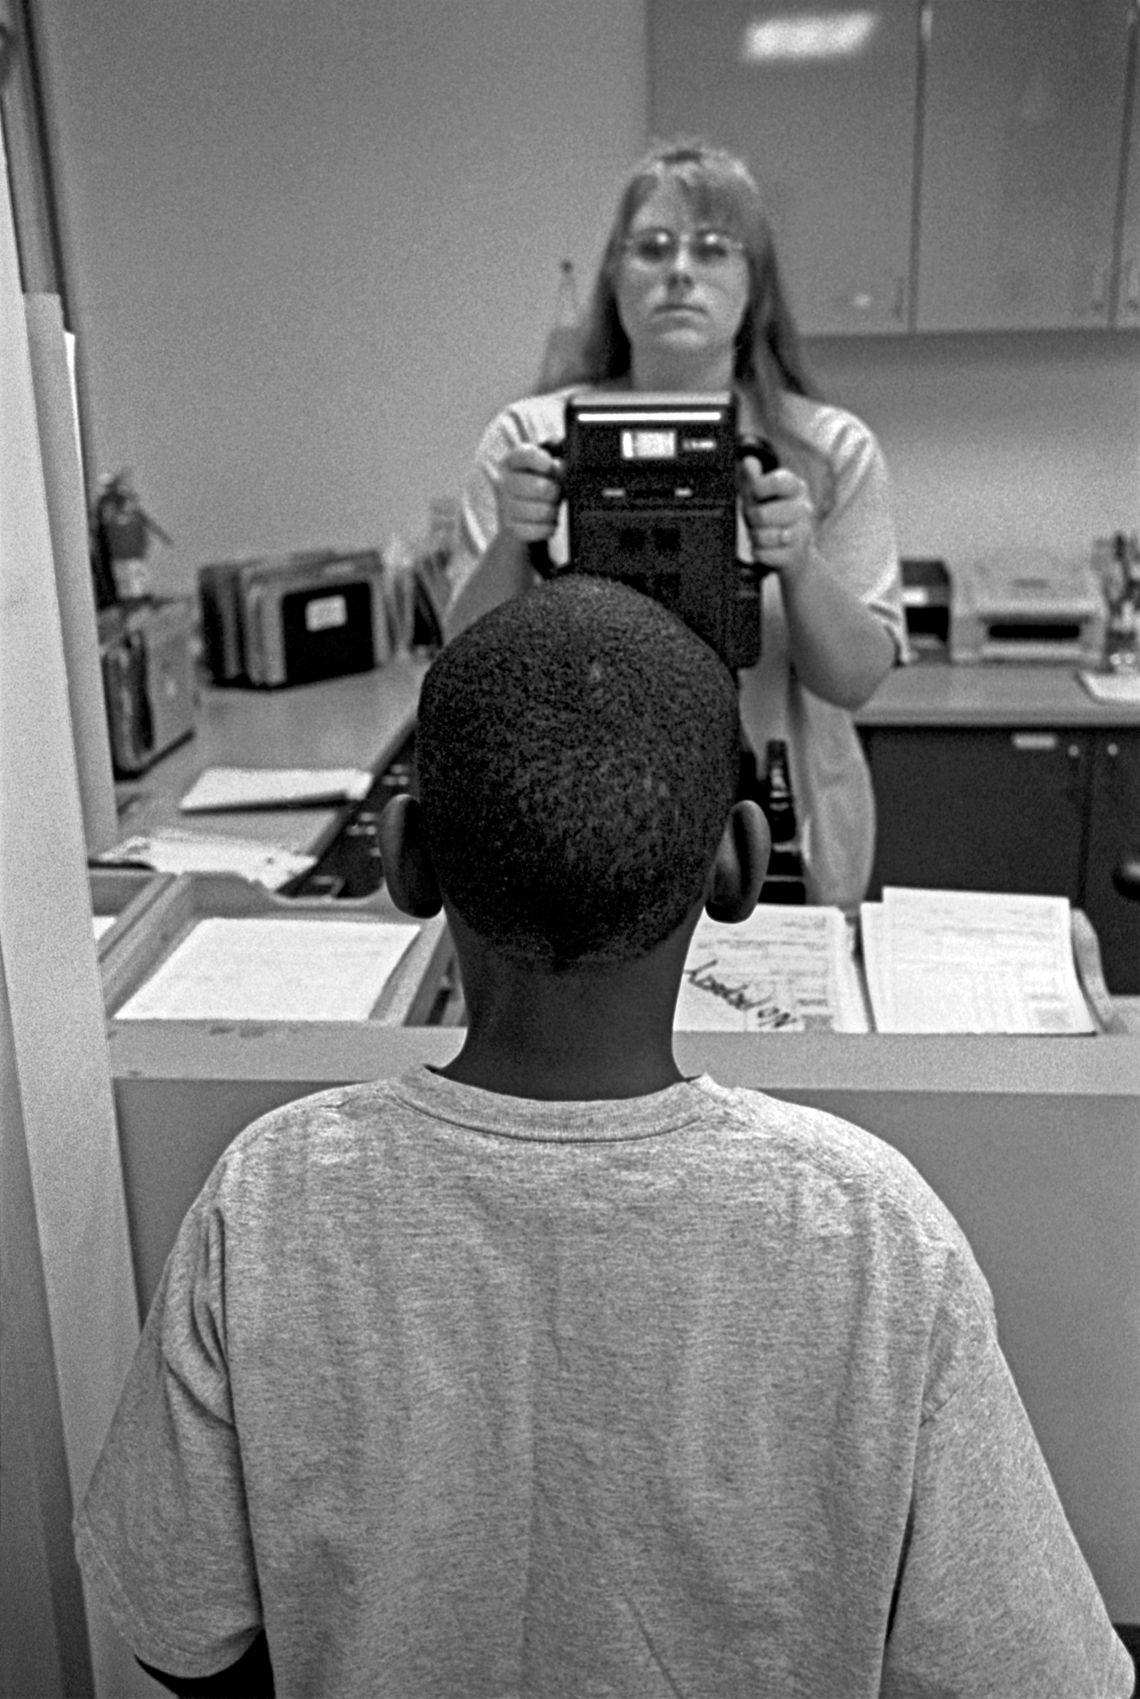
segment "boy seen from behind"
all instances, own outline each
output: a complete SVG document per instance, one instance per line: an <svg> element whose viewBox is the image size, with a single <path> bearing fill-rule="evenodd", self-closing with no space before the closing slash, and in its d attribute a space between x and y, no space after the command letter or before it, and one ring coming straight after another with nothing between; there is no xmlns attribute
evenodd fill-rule
<svg viewBox="0 0 1140 1699"><path fill-rule="evenodd" d="M420 795L391 803L382 827L390 891L415 916L446 910L461 968L470 1025L453 1062L304 1099L262 1118L233 1141L182 1226L77 1528L80 1561L139 1658L176 1692L452 1699L758 1695L1126 1699L1132 1671L1070 1530L997 1342L991 1294L960 1229L906 1160L871 1134L821 1112L680 1074L673 1055L672 1019L689 941L702 910L730 923L750 913L764 876L768 833L756 804L736 802L739 719L734 681L712 651L660 606L617 584L571 575L494 609L443 650L425 679L417 730Z"/></svg>

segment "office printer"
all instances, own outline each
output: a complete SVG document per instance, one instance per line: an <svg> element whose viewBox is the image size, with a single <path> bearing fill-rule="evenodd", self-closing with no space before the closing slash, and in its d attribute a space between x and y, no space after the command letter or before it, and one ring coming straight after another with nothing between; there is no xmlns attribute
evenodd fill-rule
<svg viewBox="0 0 1140 1699"><path fill-rule="evenodd" d="M1087 666L1100 662L1106 614L1090 566L1038 550L1006 549L952 573L950 633L950 655L953 662L1037 661Z"/></svg>

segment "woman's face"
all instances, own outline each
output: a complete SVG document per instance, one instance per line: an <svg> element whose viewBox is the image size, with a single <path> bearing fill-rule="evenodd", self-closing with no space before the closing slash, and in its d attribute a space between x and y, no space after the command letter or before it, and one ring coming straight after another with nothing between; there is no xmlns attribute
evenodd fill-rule
<svg viewBox="0 0 1140 1699"><path fill-rule="evenodd" d="M659 372L675 366L679 377L689 367L706 375L715 367L724 366L718 382L726 387L732 380L735 337L749 301L749 269L745 253L734 243L724 257L706 255L691 242L695 233L713 228L697 217L685 190L676 182L666 181L654 189L632 218L626 244L648 231L659 231L688 240L666 244L673 251L658 261L646 261L628 247L619 258L614 284L619 317L632 347L635 378L640 368Z"/></svg>

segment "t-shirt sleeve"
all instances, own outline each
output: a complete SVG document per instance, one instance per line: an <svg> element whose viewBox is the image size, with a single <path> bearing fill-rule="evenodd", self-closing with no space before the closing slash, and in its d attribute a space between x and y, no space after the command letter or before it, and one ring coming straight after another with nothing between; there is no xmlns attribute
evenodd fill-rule
<svg viewBox="0 0 1140 1699"><path fill-rule="evenodd" d="M1133 1684L1132 1660L1114 1632L1094 1580L1072 1532L988 1315L978 1306L956 1340L957 1369L944 1375L919 1430L911 1513L880 1689L884 1699L914 1699L937 1694L949 1699L1004 1699L1023 1694L1043 1699L1129 1699Z"/></svg>
<svg viewBox="0 0 1140 1699"><path fill-rule="evenodd" d="M458 544L448 568L454 596L464 587L497 532L498 516L495 486L497 467L508 452L526 439L517 409L506 409L487 426L479 443L461 493Z"/></svg>
<svg viewBox="0 0 1140 1699"><path fill-rule="evenodd" d="M193 1677L217 1673L242 1657L263 1624L226 1358L224 1228L218 1209L203 1195L183 1224L143 1331L121 1399L75 1526L77 1554L83 1571L130 1647L144 1662L172 1674Z"/></svg>
<svg viewBox="0 0 1140 1699"><path fill-rule="evenodd" d="M839 414L828 449L832 475L823 505L819 537L820 549L827 564L853 593L876 614L893 637L900 656L908 654L899 557L893 517L893 502L889 474L882 452L873 433L854 416Z"/></svg>

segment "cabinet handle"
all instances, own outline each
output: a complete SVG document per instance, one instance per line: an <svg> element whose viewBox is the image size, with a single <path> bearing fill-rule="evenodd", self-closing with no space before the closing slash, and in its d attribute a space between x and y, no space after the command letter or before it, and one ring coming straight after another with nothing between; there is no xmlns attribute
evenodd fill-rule
<svg viewBox="0 0 1140 1699"><path fill-rule="evenodd" d="M1094 316L1103 316L1107 308L1109 267L1105 264L1100 262L1093 267L1090 303L1090 310Z"/></svg>
<svg viewBox="0 0 1140 1699"><path fill-rule="evenodd" d="M1131 313L1140 313L1140 261L1135 257L1129 260L1125 268L1122 301L1123 309Z"/></svg>
<svg viewBox="0 0 1140 1699"><path fill-rule="evenodd" d="M1114 760L1118 758L1119 754L1119 745L1114 741L1109 741L1106 746L1106 754L1109 759Z"/></svg>
<svg viewBox="0 0 1140 1699"><path fill-rule="evenodd" d="M1056 749L1059 741L1057 734L1049 732L1016 732L1011 735L1012 746L1020 752L1048 752ZM1074 753L1071 747L1069 753Z"/></svg>
<svg viewBox="0 0 1140 1699"><path fill-rule="evenodd" d="M905 277L900 275L896 278L893 309L893 316L896 322L905 323L907 304L907 282Z"/></svg>

